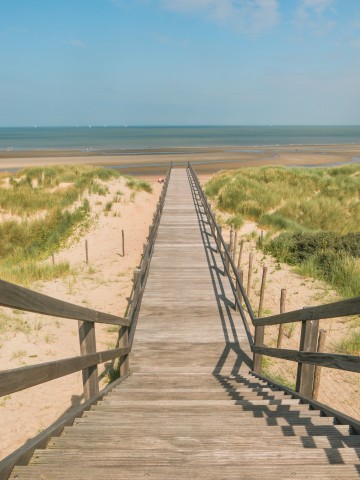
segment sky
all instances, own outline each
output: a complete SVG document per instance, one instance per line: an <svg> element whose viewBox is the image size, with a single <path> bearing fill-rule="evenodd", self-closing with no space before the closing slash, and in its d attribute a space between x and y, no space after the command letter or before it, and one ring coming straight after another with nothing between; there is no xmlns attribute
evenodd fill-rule
<svg viewBox="0 0 360 480"><path fill-rule="evenodd" d="M0 126L135 125L360 125L360 0L36 0L0 0Z"/></svg>

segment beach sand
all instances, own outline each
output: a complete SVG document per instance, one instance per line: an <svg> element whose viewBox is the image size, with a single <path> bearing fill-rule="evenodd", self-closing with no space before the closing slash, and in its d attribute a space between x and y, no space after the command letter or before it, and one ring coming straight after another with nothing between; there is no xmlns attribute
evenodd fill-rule
<svg viewBox="0 0 360 480"><path fill-rule="evenodd" d="M40 152L4 152L0 154L0 169L14 169L31 166L75 163L119 166L123 172L150 179L154 190L153 194L139 192L134 200L121 179L111 184L110 193L105 197L91 195L90 201L96 220L86 236L89 242L90 265L85 264L84 237L76 237L56 255L56 261L67 260L77 271L76 275L49 282L43 282L32 285L33 289L64 300L120 315L124 314L132 283L133 270L138 264L161 187L157 182L157 176L163 176L170 161L176 166L191 161L200 175L203 184L215 171L246 166L277 165L308 165L341 164L360 156L360 146L350 145L332 146L287 147L252 148L239 152L240 148L198 149L176 149L172 151L115 155L82 155L76 152ZM3 440L0 450L0 458L5 456L52 423L60 416L83 400L82 395L81 374L77 373L0 399L0 413L1 417L0 434ZM73 356L79 354L76 322L54 319L26 313L30 327L25 333L17 331L9 332L1 338L0 370ZM288 310L332 300L327 285L295 275L288 266L282 264L279 270L272 259L264 260L263 254L258 252L258 264L268 264L269 276L265 305L268 312L277 312L281 288L288 287ZM99 350L111 348L116 340L114 329L99 325L95 331ZM104 206L120 188L124 193L121 203L115 204L110 214L106 214ZM258 287L260 280L257 276L251 296L256 307L258 300ZM121 256L121 232L124 228L126 237L126 256ZM241 233L245 235L257 226L247 224L243 227L252 228Z"/></svg>
<svg viewBox="0 0 360 480"><path fill-rule="evenodd" d="M221 169L234 169L242 167L270 165L308 166L321 165L337 165L354 161L360 162L360 144L356 145L308 145L304 146L232 147L148 149L144 150L102 151L87 152L66 150L17 151L5 152L0 152L0 170L10 170L34 166L61 164L84 164L115 167L128 174L142 176L163 175L171 160L174 166L185 166L189 160L200 174L212 174Z"/></svg>

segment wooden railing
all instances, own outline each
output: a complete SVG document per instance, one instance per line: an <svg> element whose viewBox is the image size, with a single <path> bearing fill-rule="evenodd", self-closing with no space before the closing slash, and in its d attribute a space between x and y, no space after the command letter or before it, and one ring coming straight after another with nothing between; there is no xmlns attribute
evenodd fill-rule
<svg viewBox="0 0 360 480"><path fill-rule="evenodd" d="M260 375L262 370L262 355L288 360L298 363L296 383L296 392L308 399L312 397L315 367L325 367L360 373L360 356L331 353L317 353L319 326L319 320L323 319L360 314L360 297L315 307L309 307L294 311L266 317L256 318L229 249L221 234L221 228L217 223L210 204L190 163L188 163L188 172L190 181L194 189L194 193L200 200L216 242L217 250L221 256L224 267L224 272L228 277L234 293L235 304L241 315L253 355L253 372ZM264 345L265 326L270 325L289 323L290 322L302 322L299 350L295 350L275 348L270 348ZM251 334L247 318L248 317L255 330L254 340ZM355 429L360 432L360 422L354 422ZM245 307L241 306L243 300Z"/></svg>
<svg viewBox="0 0 360 480"><path fill-rule="evenodd" d="M35 449L45 446L51 436L59 433L61 429L97 401L108 391L109 387L99 392L98 364L113 360L119 359L120 380L127 376L129 369L129 356L132 346L143 293L163 208L172 167L170 165L149 231L148 240L144 247L140 265L134 277L134 282L126 317L117 316L76 305L47 296L19 286L0 280L0 305L4 307L74 320L78 321L80 349L80 356L13 369L0 372L0 397L9 394L82 370L85 403L68 415L64 417L4 460L0 462L0 478L7 478L16 462L26 461ZM110 350L97 352L96 348L95 327L96 323L119 325L119 335L116 348Z"/></svg>

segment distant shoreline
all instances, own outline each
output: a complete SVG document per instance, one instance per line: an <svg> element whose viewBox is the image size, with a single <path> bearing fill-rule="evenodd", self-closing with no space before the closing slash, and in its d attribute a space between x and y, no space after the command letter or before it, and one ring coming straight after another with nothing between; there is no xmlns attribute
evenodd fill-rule
<svg viewBox="0 0 360 480"><path fill-rule="evenodd" d="M131 175L158 175L163 174L171 160L174 166L185 166L189 160L196 166L196 170L204 174L211 174L221 169L233 169L251 166L274 165L303 166L330 165L340 165L344 163L358 163L360 159L360 144L339 144L313 145L254 146L238 146L197 147L157 148L89 151L50 149L52 150L24 150L0 151L0 170L4 171L15 170L28 167L61 164L85 164L118 168Z"/></svg>

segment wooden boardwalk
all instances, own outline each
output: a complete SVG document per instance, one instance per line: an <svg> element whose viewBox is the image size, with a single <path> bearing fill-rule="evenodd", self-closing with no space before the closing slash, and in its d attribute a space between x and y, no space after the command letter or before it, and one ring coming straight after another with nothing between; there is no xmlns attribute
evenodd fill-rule
<svg viewBox="0 0 360 480"><path fill-rule="evenodd" d="M256 479L359 479L360 436L350 434L348 425L335 425L333 417L322 417L319 413L248 373L251 366L250 351L243 326L233 307L233 295L218 255L205 216L194 195L185 169L173 169L171 176L145 291L130 361L132 374L72 426L66 428L61 436L50 441L47 450L37 450L28 466L15 468L10 478L25 479L154 479L169 480Z"/></svg>

